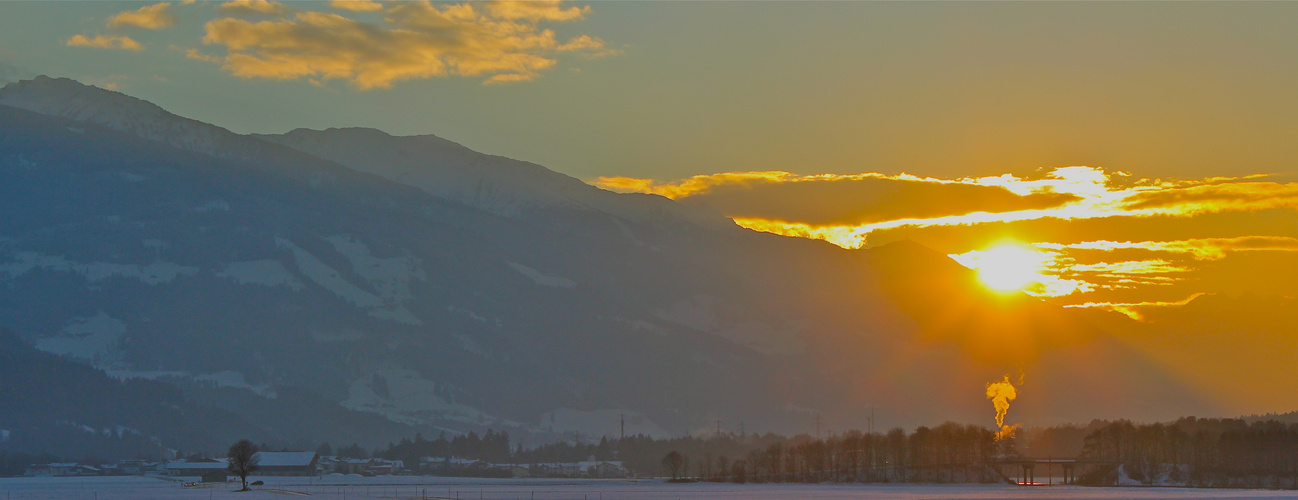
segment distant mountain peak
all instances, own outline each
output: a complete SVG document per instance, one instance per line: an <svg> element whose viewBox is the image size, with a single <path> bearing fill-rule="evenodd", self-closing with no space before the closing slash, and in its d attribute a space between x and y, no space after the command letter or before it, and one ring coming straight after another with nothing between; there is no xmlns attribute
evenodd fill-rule
<svg viewBox="0 0 1298 500"><path fill-rule="evenodd" d="M60 117L105 127L151 140L167 143L179 148L221 156L222 149L235 134L223 128L175 115L150 102L118 92L84 84L68 78L56 78L40 75L28 80L17 81L0 89L0 104L52 116Z"/></svg>
<svg viewBox="0 0 1298 500"><path fill-rule="evenodd" d="M511 218L539 208L561 208L599 211L626 220L645 222L674 221L711 229L734 229L733 222L711 211L684 206L658 196L615 194L537 164L482 153L435 135L395 136L373 128L331 128L324 130L299 128L285 134L242 136L217 126L178 116L148 101L63 78L38 77L15 82L0 89L0 104L104 127L187 150L235 160L268 143L290 148L349 168L421 189L430 194Z"/></svg>
<svg viewBox="0 0 1298 500"><path fill-rule="evenodd" d="M15 81L0 90L0 104L81 121L92 119L105 120L105 125L109 125L109 115L157 118L169 117L180 118L149 102L122 93L84 84L68 78L52 78L42 74L30 79Z"/></svg>
<svg viewBox="0 0 1298 500"><path fill-rule="evenodd" d="M397 136L371 128L332 128L321 130L298 128L284 135L253 135L260 139L292 148L355 170L376 175L414 187L439 197L462 203L503 216L516 217L536 208L562 208L595 210L628 220L647 222L667 219L686 221L696 226L715 229L734 228L733 223L717 214L678 204L665 198L618 194L602 190L569 176L534 163L481 153L455 142L433 135Z"/></svg>

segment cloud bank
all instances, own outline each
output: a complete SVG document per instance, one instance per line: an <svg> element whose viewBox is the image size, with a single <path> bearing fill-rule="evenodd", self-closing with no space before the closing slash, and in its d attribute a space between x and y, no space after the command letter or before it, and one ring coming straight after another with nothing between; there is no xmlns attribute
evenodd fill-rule
<svg viewBox="0 0 1298 500"><path fill-rule="evenodd" d="M225 48L225 56L191 53L197 59L220 59L223 68L235 77L285 80L306 79L317 82L333 79L346 80L359 89L385 88L404 80L451 76L482 77L487 85L532 80L557 64L557 54L570 53L597 56L615 53L597 38L582 34L563 43L552 30L539 27L541 22L568 22L582 19L590 7L566 7L555 1L470 3L442 5L421 1L395 4L383 10L383 22L364 22L337 13L302 11L287 17L257 21L234 16L218 18L205 24L204 44ZM242 1L228 5L235 9L271 15L286 14L276 2ZM336 2L331 6L348 11L377 11L371 3Z"/></svg>
<svg viewBox="0 0 1298 500"><path fill-rule="evenodd" d="M581 22L591 11L591 7L567 5L558 0L470 2L438 5L427 0L382 3L371 0L334 0L328 3L329 11L310 10L314 5L285 3L272 0L231 0L212 5L185 1L179 5L202 7L217 15L203 25L201 43L209 48L172 44L190 59L219 64L230 75L248 79L303 80L319 85L329 80L342 80L361 90L390 87L399 81L456 76L482 79L484 85L531 81L558 64L560 56L596 58L619 54L601 39L584 33L564 39L542 24ZM131 37L114 32L124 28L155 30L173 27L177 22L172 3L164 2L117 13L104 23L112 34L76 35L65 41L66 46L141 51L146 48Z"/></svg>
<svg viewBox="0 0 1298 500"><path fill-rule="evenodd" d="M114 49L136 51L142 51L144 48L141 44L127 36L118 36L98 35L91 38L79 34L72 37L66 41L66 46L77 47L87 47L105 49Z"/></svg>
<svg viewBox="0 0 1298 500"><path fill-rule="evenodd" d="M1008 175L990 177L946 179L874 173L847 175L828 174L801 176L779 171L723 173L661 183L652 180L621 177L600 177L591 183L607 189L658 194L689 204L705 204L731 217L743 227L780 234L823 239L847 248L866 247L871 232L905 227L958 226L1051 219L1072 220L1123 217L1191 217L1207 213L1298 208L1298 184L1257 181L1258 176L1212 178L1197 180L1128 179L1129 173L1110 173L1096 167L1058 167L1034 179Z"/></svg>
<svg viewBox="0 0 1298 500"><path fill-rule="evenodd" d="M164 2L143 7L134 10L122 12L111 17L106 24L110 27L123 27L127 26L151 30L155 30L175 26L176 18L170 11L170 3Z"/></svg>
<svg viewBox="0 0 1298 500"><path fill-rule="evenodd" d="M849 249L914 237L950 252L952 258L973 269L987 246L1007 238L1041 256L1040 276L1024 292L1079 303L1098 304L1140 320L1139 308L1180 306L1188 303L1178 299L1197 292L1187 287L1207 286L1205 269L1233 254L1297 255L1298 225L1289 223L1298 207L1298 184L1266 181L1262 175L1184 180L1137 179L1124 172L1107 172L1099 167L1059 167L1027 178L1012 175L947 179L878 173L801 175L780 171L736 172L697 176L669 182L623 177L602 177L591 183L610 190L659 194L687 204L705 205L734 219L741 227L783 235L824 240ZM1230 264L1253 273L1267 258L1254 263ZM1145 239L1117 239L1120 235L1137 235ZM1165 238L1174 234L1193 234L1189 237ZM1211 271L1217 280L1226 271Z"/></svg>

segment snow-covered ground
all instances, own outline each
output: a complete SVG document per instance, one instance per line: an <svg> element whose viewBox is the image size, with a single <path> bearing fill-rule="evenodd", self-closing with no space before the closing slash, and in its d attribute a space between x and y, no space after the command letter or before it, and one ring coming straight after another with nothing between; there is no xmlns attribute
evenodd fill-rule
<svg viewBox="0 0 1298 500"><path fill-rule="evenodd" d="M653 480L546 480L419 477L352 478L258 478L268 483L248 493L235 493L236 483L186 487L175 481L143 477L64 478L0 478L0 500L58 499L65 500L257 499L296 496L323 499L444 499L448 498L492 500L519 499L645 500L708 499L782 499L845 500L903 498L910 500L943 499L1198 499L1221 498L1261 499L1298 499L1298 491L1120 487L1098 488L1068 486L1030 487L1003 485L974 485L748 484L744 485L703 483L671 484Z"/></svg>

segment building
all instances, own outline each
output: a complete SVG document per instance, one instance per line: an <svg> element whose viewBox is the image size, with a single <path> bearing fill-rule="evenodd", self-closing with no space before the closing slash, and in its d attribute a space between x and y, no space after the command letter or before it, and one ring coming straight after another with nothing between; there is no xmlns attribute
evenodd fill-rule
<svg viewBox="0 0 1298 500"><path fill-rule="evenodd" d="M35 464L24 471L24 476L33 477L58 477L81 476L92 476L101 475L101 470L95 467L88 466L75 463L49 463L47 464Z"/></svg>
<svg viewBox="0 0 1298 500"><path fill-rule="evenodd" d="M339 464L342 460L335 456L319 456L317 460L317 467L316 465L317 474L342 473L339 468Z"/></svg>
<svg viewBox="0 0 1298 500"><path fill-rule="evenodd" d="M317 472L318 455L312 451L306 452L258 452L255 456L257 468L253 475L264 476L314 476Z"/></svg>
<svg viewBox="0 0 1298 500"><path fill-rule="evenodd" d="M362 474L366 470L370 463L369 459L344 458L339 460L335 465L335 472L342 474Z"/></svg>
<svg viewBox="0 0 1298 500"><path fill-rule="evenodd" d="M168 463L165 468L168 475L182 477L197 477L203 482L225 482L228 476L228 462L224 459L207 459L192 461L178 461Z"/></svg>
<svg viewBox="0 0 1298 500"><path fill-rule="evenodd" d="M579 463L579 468L586 476L594 478L620 478L628 476L628 471L623 465L621 461L589 461Z"/></svg>
<svg viewBox="0 0 1298 500"><path fill-rule="evenodd" d="M628 471L620 461L603 461L590 460L579 462L538 464L529 472L535 476L570 477L613 478L628 477Z"/></svg>

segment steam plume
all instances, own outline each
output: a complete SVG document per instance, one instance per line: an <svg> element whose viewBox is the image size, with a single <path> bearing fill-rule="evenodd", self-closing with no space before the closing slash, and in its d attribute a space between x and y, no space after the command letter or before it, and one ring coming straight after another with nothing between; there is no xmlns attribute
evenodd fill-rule
<svg viewBox="0 0 1298 500"><path fill-rule="evenodd" d="M986 395L993 403L996 410L996 423L998 428L1003 428L1005 416L1010 406L1010 402L1016 398L1017 392L1014 386L1009 380L1008 375L1005 375L1002 381L989 383L986 386Z"/></svg>

